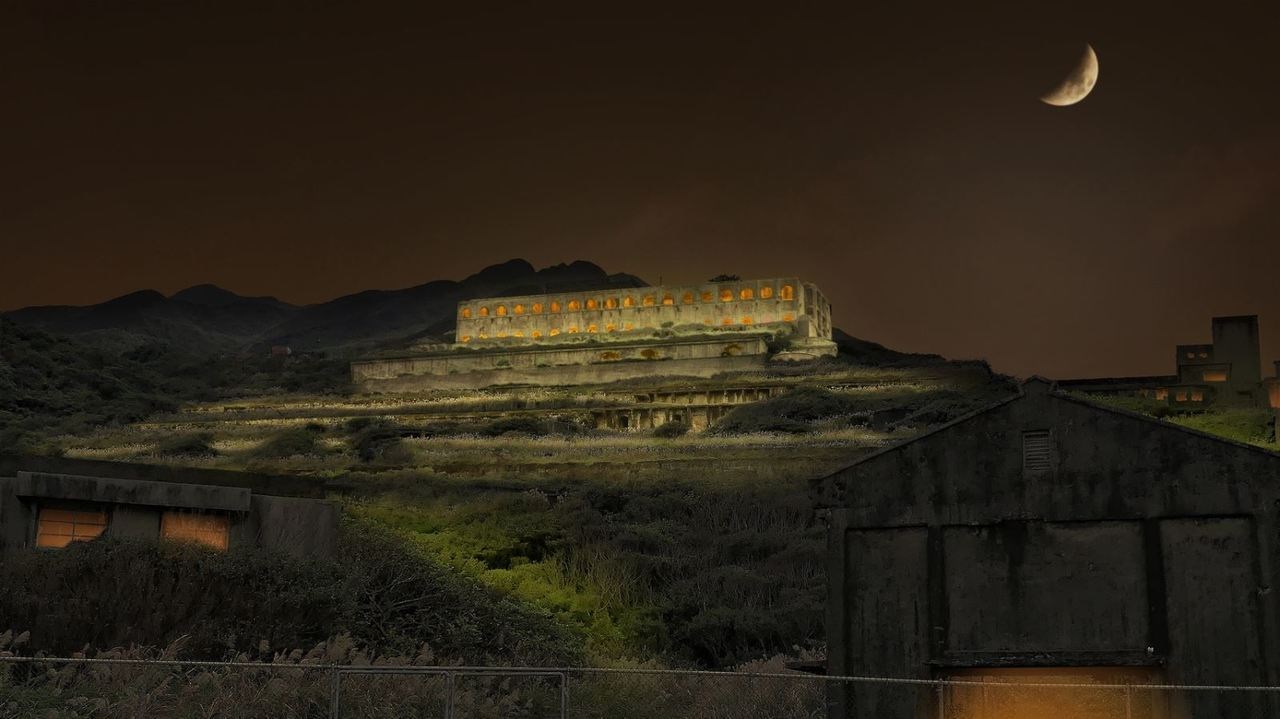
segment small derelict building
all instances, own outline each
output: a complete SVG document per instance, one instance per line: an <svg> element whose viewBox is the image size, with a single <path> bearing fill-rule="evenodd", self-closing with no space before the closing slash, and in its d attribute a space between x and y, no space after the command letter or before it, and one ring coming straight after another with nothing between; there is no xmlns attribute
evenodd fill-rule
<svg viewBox="0 0 1280 719"><path fill-rule="evenodd" d="M831 305L816 285L794 277L752 280L728 280L688 286L657 286L467 300L458 304L454 344L428 345L352 362L352 379L364 391L390 392L445 388L478 388L497 385L583 385L658 375L707 378L725 372L764 368L769 361L803 361L836 354L837 346L832 340Z"/></svg>
<svg viewBox="0 0 1280 719"><path fill-rule="evenodd" d="M0 455L0 556L30 548L54 550L79 541L92 541L100 537L190 541L221 551L241 547L258 547L299 556L327 556L333 553L337 541L338 512L314 483L302 478L276 477L229 471L45 457Z"/></svg>
<svg viewBox="0 0 1280 719"><path fill-rule="evenodd" d="M1062 393L1048 380L1033 378L1013 397L866 458L817 482L814 489L828 525L828 674L1016 682L1030 676L1079 677L1086 682L1280 686L1280 559L1277 511L1280 506L1280 455ZM889 719L923 717L1243 717L1280 716L1280 695L1236 692L1140 693L1140 704L1077 714L1066 706L1031 711L992 701L991 708L950 691L941 699L928 687L854 683L833 685L827 716Z"/></svg>

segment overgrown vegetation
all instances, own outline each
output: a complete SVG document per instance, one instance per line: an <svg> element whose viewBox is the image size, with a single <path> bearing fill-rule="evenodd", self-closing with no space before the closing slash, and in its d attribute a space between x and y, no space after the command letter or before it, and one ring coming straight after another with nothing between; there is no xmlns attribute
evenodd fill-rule
<svg viewBox="0 0 1280 719"><path fill-rule="evenodd" d="M1103 404L1165 420L1172 423L1241 442L1271 449L1280 449L1276 441L1276 414L1268 408L1213 406L1191 410L1172 408L1168 403L1144 397L1085 394L1088 399Z"/></svg>

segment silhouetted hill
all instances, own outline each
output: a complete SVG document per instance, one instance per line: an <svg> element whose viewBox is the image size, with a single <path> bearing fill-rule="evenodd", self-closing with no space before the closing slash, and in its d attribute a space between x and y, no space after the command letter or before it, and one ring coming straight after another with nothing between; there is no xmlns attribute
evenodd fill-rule
<svg viewBox="0 0 1280 719"><path fill-rule="evenodd" d="M478 297L643 286L643 280L628 274L609 274L593 263L578 261L537 270L525 260L517 259L488 267L460 281L439 280L400 290L369 290L301 308L270 297L244 297L214 285L198 285L166 297L152 290L138 291L97 305L28 307L5 314L13 321L59 334L75 336L110 349L125 350L158 342L192 352L221 352L259 349L271 345L288 345L298 350L356 351L413 337L441 335L452 331L457 302Z"/></svg>
<svg viewBox="0 0 1280 719"><path fill-rule="evenodd" d="M838 328L834 328L832 338L837 344L842 354L860 363L875 366L896 366L906 364L916 364L948 361L941 356L934 354L906 353L890 349L877 343L852 336Z"/></svg>

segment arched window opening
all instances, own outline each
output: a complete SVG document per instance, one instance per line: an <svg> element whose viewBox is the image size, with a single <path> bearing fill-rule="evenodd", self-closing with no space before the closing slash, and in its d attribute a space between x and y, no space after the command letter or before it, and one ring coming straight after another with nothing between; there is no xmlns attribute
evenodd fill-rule
<svg viewBox="0 0 1280 719"><path fill-rule="evenodd" d="M723 302L729 302L733 300L733 293L731 289L727 288L723 288L720 292L720 300Z"/></svg>
<svg viewBox="0 0 1280 719"><path fill-rule="evenodd" d="M461 317L465 319L466 318L470 318L472 315L471 309L464 307L461 311Z"/></svg>
<svg viewBox="0 0 1280 719"><path fill-rule="evenodd" d="M487 335L483 333L479 333L477 336L477 339L482 340L487 339Z"/></svg>
<svg viewBox="0 0 1280 719"><path fill-rule="evenodd" d="M795 315L791 313L786 313L782 319L786 322L795 322Z"/></svg>
<svg viewBox="0 0 1280 719"><path fill-rule="evenodd" d="M581 309L581 304L579 300L574 299L568 302L568 311L577 311Z"/></svg>
<svg viewBox="0 0 1280 719"><path fill-rule="evenodd" d="M760 295L761 299L769 299L773 297L774 291L772 286L766 285L760 289Z"/></svg>
<svg viewBox="0 0 1280 719"><path fill-rule="evenodd" d="M642 302L644 306L654 306L656 303L656 299L654 295L644 295Z"/></svg>
<svg viewBox="0 0 1280 719"><path fill-rule="evenodd" d="M497 316L507 316L507 311L505 305L498 305L495 311Z"/></svg>
<svg viewBox="0 0 1280 719"><path fill-rule="evenodd" d="M625 331L629 331L634 330L634 324L631 322L628 322L624 323L624 329Z"/></svg>
<svg viewBox="0 0 1280 719"><path fill-rule="evenodd" d="M606 324L606 332L612 333L617 331L617 327L616 324Z"/></svg>
<svg viewBox="0 0 1280 719"><path fill-rule="evenodd" d="M519 315L523 315L525 312L525 308L523 304L516 304L513 309L514 310L514 314Z"/></svg>
<svg viewBox="0 0 1280 719"><path fill-rule="evenodd" d="M618 302L617 298L610 297L605 299L605 305L606 309L614 309L618 307Z"/></svg>
<svg viewBox="0 0 1280 719"><path fill-rule="evenodd" d="M489 316L490 312L489 308L486 306L481 306L478 311L479 316L484 317Z"/></svg>
<svg viewBox="0 0 1280 719"><path fill-rule="evenodd" d="M540 331L533 331L531 334L531 338L535 339L539 339L543 336L542 335Z"/></svg>
<svg viewBox="0 0 1280 719"><path fill-rule="evenodd" d="M780 298L784 300L790 300L794 299L794 288L790 285L783 285L780 291Z"/></svg>
<svg viewBox="0 0 1280 719"><path fill-rule="evenodd" d="M753 288L745 287L740 290L739 296L741 300L750 300L754 299L754 293Z"/></svg>
<svg viewBox="0 0 1280 719"><path fill-rule="evenodd" d="M586 309L590 310L594 310L598 308L598 301L593 298L586 300Z"/></svg>
<svg viewBox="0 0 1280 719"><path fill-rule="evenodd" d="M749 325L753 324L752 316L744 316L742 319L741 324L745 325Z"/></svg>
<svg viewBox="0 0 1280 719"><path fill-rule="evenodd" d="M543 304L539 302L536 302L531 305L531 310L533 314L541 314L544 308Z"/></svg>
<svg viewBox="0 0 1280 719"><path fill-rule="evenodd" d="M508 336L505 332L501 332L495 335L495 337L499 339L504 339Z"/></svg>
<svg viewBox="0 0 1280 719"><path fill-rule="evenodd" d="M579 328L576 326L571 326L566 330L570 334L575 334L579 332Z"/></svg>
<svg viewBox="0 0 1280 719"><path fill-rule="evenodd" d="M548 335L551 336L557 336L560 334L560 330L557 328L553 328L549 330Z"/></svg>
<svg viewBox="0 0 1280 719"><path fill-rule="evenodd" d="M595 324L590 324L587 328L587 333L598 333L598 326Z"/></svg>
<svg viewBox="0 0 1280 719"><path fill-rule="evenodd" d="M559 313L561 310L561 305L559 301L554 301L550 303L550 312L555 313Z"/></svg>
<svg viewBox="0 0 1280 719"><path fill-rule="evenodd" d="M721 324L725 326L728 326L732 324L732 319L729 317L726 317L722 318Z"/></svg>
<svg viewBox="0 0 1280 719"><path fill-rule="evenodd" d="M524 336L522 331L514 331L511 336L521 338Z"/></svg>
<svg viewBox="0 0 1280 719"><path fill-rule="evenodd" d="M665 294L661 303L665 306L671 306L675 304L675 301L673 296L669 294Z"/></svg>
<svg viewBox="0 0 1280 719"><path fill-rule="evenodd" d="M682 299L683 304L694 304L694 296L692 292L685 292Z"/></svg>
<svg viewBox="0 0 1280 719"><path fill-rule="evenodd" d="M468 335L464 335L459 339L463 343L467 343L471 341L472 337Z"/></svg>
<svg viewBox="0 0 1280 719"><path fill-rule="evenodd" d="M635 301L634 297L630 296L626 296L623 300L623 306L629 308L635 306Z"/></svg>
<svg viewBox="0 0 1280 719"><path fill-rule="evenodd" d="M703 291L701 294L701 301L705 302L709 302L713 301L714 296L711 291Z"/></svg>

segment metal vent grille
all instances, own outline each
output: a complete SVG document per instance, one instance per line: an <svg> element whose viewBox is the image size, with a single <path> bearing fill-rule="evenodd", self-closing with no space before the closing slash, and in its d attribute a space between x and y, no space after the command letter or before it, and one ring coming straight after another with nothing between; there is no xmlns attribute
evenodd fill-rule
<svg viewBox="0 0 1280 719"><path fill-rule="evenodd" d="M1050 432L1046 430L1033 430L1023 432L1023 460L1024 474L1036 474L1048 472L1051 468L1052 456L1052 445Z"/></svg>

